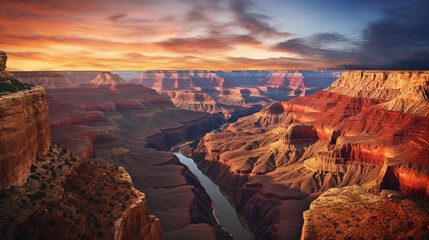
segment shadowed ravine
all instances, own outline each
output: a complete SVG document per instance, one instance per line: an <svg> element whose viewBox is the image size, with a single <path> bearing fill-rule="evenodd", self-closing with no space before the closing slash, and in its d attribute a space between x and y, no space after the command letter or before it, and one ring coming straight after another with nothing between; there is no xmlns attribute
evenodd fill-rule
<svg viewBox="0 0 429 240"><path fill-rule="evenodd" d="M199 170L195 162L191 158L187 158L178 151L175 151L174 154L179 158L180 162L188 166L192 173L196 175L199 179L202 185L212 200L213 202L215 215L219 221L220 225L224 227L228 231L238 240L242 240L253 239L252 235L249 232L244 226L237 215L235 210L230 203L221 192L218 185L216 184Z"/></svg>

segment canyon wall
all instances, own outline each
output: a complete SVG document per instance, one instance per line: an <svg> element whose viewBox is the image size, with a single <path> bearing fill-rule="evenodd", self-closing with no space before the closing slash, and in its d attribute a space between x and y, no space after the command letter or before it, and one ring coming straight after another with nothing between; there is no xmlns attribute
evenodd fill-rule
<svg viewBox="0 0 429 240"><path fill-rule="evenodd" d="M427 160L429 156L429 119L426 115L428 79L428 72L414 71L388 71L376 73L372 71L348 71L328 88L313 95L295 98L287 102L274 103L255 114L240 119L220 132L207 134L200 142L192 155L203 172L216 181L223 191L229 195L239 214L244 217L257 239L281 239L287 236L292 239L300 239L302 222L302 212L308 208L310 203L322 193L330 188L347 186L357 184L367 190L375 193L385 189L399 190L408 195L424 200L429 200L429 168Z"/></svg>
<svg viewBox="0 0 429 240"><path fill-rule="evenodd" d="M25 183L31 165L35 160L36 155L45 153L49 147L50 143L49 112L44 89L40 87L32 87L32 89L1 96L0 99L0 145L2 146L0 150L0 165L1 173L0 190L12 186L18 186Z"/></svg>
<svg viewBox="0 0 429 240"><path fill-rule="evenodd" d="M0 52L1 57L0 80L0 167L1 171L0 176L0 189L4 189L12 186L19 186L25 184L31 165L35 161L36 155L43 154L48 150L50 143L49 114L44 88L33 86L23 84L14 79L12 75L5 70L7 57L4 52Z"/></svg>
<svg viewBox="0 0 429 240"><path fill-rule="evenodd" d="M172 153L166 152L180 141L186 141L199 136L201 132L205 132L219 126L222 122L207 113L187 111L176 108L168 96L159 95L153 90L140 85L128 84L101 85L97 87L81 83L79 87L64 89L47 89L53 139L88 161L109 165L122 165L130 175L136 188L145 193L147 204L151 213L155 214L160 220L160 225L166 239L183 239L191 236L195 238L215 239L219 238L230 239L229 234L223 230L214 217L210 199L196 178ZM158 151L151 147L159 148L167 151ZM121 222L125 224L129 220L125 219ZM140 219L144 223L149 219Z"/></svg>
<svg viewBox="0 0 429 240"><path fill-rule="evenodd" d="M239 90L241 96L249 100L249 96L253 97L252 101L265 100L256 98L261 96L279 101L281 100L285 101L297 96L309 95L329 86L333 81L341 75L342 71L323 70L317 71L191 71L147 71L131 81L140 84L158 90L156 91L169 90L182 91L184 90L208 94L212 97L222 97L222 90L233 91ZM235 105L244 104L244 102L236 102Z"/></svg>

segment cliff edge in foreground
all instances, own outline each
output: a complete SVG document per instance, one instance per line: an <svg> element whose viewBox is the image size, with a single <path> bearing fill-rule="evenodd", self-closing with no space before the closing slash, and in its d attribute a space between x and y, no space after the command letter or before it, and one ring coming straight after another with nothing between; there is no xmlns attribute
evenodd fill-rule
<svg viewBox="0 0 429 240"><path fill-rule="evenodd" d="M13 76L5 70L7 57L5 53L0 50L0 147L0 190L13 186L19 186L25 183L32 163L34 163L37 154L44 154L48 150L50 143L49 115L44 88L21 83L13 78Z"/></svg>

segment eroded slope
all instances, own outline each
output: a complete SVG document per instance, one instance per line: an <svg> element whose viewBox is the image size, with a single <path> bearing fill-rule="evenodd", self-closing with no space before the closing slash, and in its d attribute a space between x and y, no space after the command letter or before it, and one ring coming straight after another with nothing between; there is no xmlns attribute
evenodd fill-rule
<svg viewBox="0 0 429 240"><path fill-rule="evenodd" d="M429 118L423 113L428 100L418 96L427 96L428 72L388 72L378 73L362 71L351 71L346 73L329 88L313 95L293 99L283 103L275 103L255 114L241 119L220 132L207 134L200 142L192 157L198 161L198 165L218 183L225 192L231 196L238 212L245 218L258 238L283 238L287 236L297 239L301 236L302 213L318 195L330 188L357 184L374 192L384 189L395 189L424 200L429 198L428 178L429 172ZM390 106L391 101L401 104L405 101L404 107ZM418 110L421 106L423 111Z"/></svg>

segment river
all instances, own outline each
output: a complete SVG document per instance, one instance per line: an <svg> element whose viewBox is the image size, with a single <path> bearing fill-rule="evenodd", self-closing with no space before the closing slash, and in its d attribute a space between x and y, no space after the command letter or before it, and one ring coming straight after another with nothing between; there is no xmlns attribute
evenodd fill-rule
<svg viewBox="0 0 429 240"><path fill-rule="evenodd" d="M218 185L200 171L198 167L192 158L188 158L183 156L180 152L176 151L172 153L174 153L179 159L182 163L189 167L192 173L198 177L202 185L212 200L215 214L221 226L222 226L229 232L233 235L235 239L240 240L247 240L254 239L250 233L240 220L234 208L226 198L221 192Z"/></svg>

